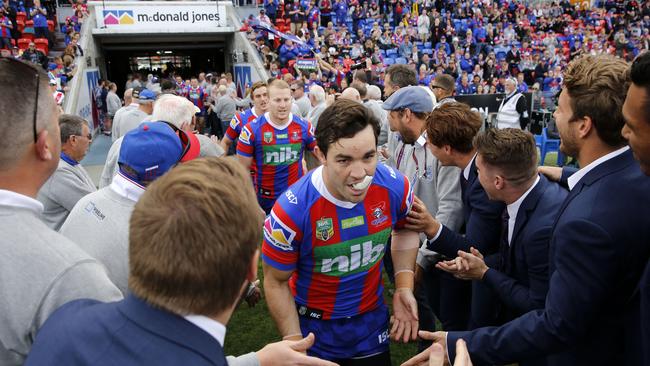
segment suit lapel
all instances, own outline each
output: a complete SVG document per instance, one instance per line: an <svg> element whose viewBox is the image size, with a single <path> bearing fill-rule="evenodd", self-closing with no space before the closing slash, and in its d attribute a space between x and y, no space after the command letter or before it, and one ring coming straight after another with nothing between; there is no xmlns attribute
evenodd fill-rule
<svg viewBox="0 0 650 366"><path fill-rule="evenodd" d="M119 311L139 326L161 337L192 350L200 354L207 360L215 365L225 365L226 362L221 345L209 334L183 318L175 314L159 309L153 307L131 294L118 306Z"/></svg>

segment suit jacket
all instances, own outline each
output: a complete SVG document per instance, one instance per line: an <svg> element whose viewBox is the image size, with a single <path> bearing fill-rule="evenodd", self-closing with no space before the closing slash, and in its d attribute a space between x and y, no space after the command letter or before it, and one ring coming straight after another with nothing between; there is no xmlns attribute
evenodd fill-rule
<svg viewBox="0 0 650 366"><path fill-rule="evenodd" d="M641 306L632 304L634 292L648 259L650 248L647 242L650 237L650 177L643 175L629 150L597 166L583 177L571 191L561 207L553 229L549 252L550 258L549 264L550 282L544 309L532 311L500 327L488 327L469 332L450 332L447 339L448 349L451 359L455 359L454 346L458 337L465 340L474 361L501 364L548 355L548 363L552 365L635 365L640 363L633 352L628 352L624 328L628 309Z"/></svg>
<svg viewBox="0 0 650 366"><path fill-rule="evenodd" d="M640 293L641 297L640 301L641 305L640 307L641 315L640 313L641 321L641 348L644 354L644 365L650 365L650 292L650 260L646 266L646 267L640 283Z"/></svg>
<svg viewBox="0 0 650 366"><path fill-rule="evenodd" d="M25 365L64 365L68 366L83 365L103 366L157 365L194 365L227 366L221 345L209 334L180 316L151 306L133 295L119 302L103 303L92 300L77 300L64 305L51 316L39 332Z"/></svg>
<svg viewBox="0 0 650 366"><path fill-rule="evenodd" d="M508 318L519 316L531 310L543 308L548 288L548 281L549 245L552 229L559 210L568 193L559 184L550 182L542 175L539 181L522 202L518 210L511 241L506 253L499 254L500 258L500 269L490 268L484 276L483 281L498 294L499 300L506 305L507 309L506 313Z"/></svg>
<svg viewBox="0 0 650 366"><path fill-rule="evenodd" d="M484 254L494 253L498 248L501 229L501 215L505 207L504 203L490 200L479 181L475 160L471 164L467 184L461 184L461 191L463 206L463 214L465 222L465 237L444 226L439 237L434 241L430 241L426 244L428 249L442 254L449 258L456 258L458 249L468 251L471 245Z"/></svg>

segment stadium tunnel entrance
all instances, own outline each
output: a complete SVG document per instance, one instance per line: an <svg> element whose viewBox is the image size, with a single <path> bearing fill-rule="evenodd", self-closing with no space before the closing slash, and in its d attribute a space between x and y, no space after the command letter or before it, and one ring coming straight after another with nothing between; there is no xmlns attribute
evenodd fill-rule
<svg viewBox="0 0 650 366"><path fill-rule="evenodd" d="M227 70L226 58L227 54L227 46L233 36L226 34L192 35L183 34L175 37L165 36L163 40L155 37L106 37L100 41L99 48L104 62L100 62L100 69L103 63L106 78L116 83L118 87L118 93L123 93L128 74L138 73L142 76L142 80L146 81L147 75L151 74L161 77L167 77L171 73L180 74L185 80L202 72L213 72L219 73Z"/></svg>

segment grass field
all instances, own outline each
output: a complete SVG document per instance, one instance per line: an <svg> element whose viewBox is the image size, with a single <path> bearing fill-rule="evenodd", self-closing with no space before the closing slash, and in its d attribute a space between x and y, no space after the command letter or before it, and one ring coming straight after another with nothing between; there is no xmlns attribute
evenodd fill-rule
<svg viewBox="0 0 650 366"><path fill-rule="evenodd" d="M269 343L279 341L280 337L270 316L268 309L263 298L254 308L250 308L244 303L237 309L228 325L228 330L225 345L226 354L231 355L239 355L260 349L265 345ZM390 348L393 365L398 365L406 360L416 354L416 343L402 344L392 343ZM551 152L547 154L544 165L556 166L557 153ZM386 288L390 288L389 282L385 280ZM391 305L391 299L387 297L387 303ZM261 279L262 273L260 265L259 273Z"/></svg>
<svg viewBox="0 0 650 366"><path fill-rule="evenodd" d="M234 314L227 327L227 334L225 342L225 350L227 355L239 355L261 349L264 345L281 340L281 338L276 329L265 301L263 299L253 308L249 308L245 302L241 304ZM402 344L396 344L392 343L390 348L393 365L398 365L409 358L416 354L416 343ZM260 265L259 274L262 283L262 270ZM385 279L386 288L391 288L388 281ZM387 303L391 304L392 299L386 297Z"/></svg>

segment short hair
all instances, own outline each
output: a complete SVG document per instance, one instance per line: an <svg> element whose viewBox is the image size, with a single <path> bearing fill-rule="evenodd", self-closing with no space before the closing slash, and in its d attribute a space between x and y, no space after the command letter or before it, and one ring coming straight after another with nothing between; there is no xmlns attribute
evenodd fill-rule
<svg viewBox="0 0 650 366"><path fill-rule="evenodd" d="M317 84L312 84L309 89L309 95L313 96L314 100L319 103L325 101L326 97L324 89L319 85Z"/></svg>
<svg viewBox="0 0 650 366"><path fill-rule="evenodd" d="M629 71L629 78L631 82L637 86L645 89L646 93L646 99L644 105L645 109L646 121L650 122L650 52L646 51L639 55L633 62Z"/></svg>
<svg viewBox="0 0 650 366"><path fill-rule="evenodd" d="M367 95L367 88L365 84L358 81L354 81L356 82L351 83L350 87L351 87L357 90L359 93L361 99L365 99Z"/></svg>
<svg viewBox="0 0 650 366"><path fill-rule="evenodd" d="M400 64L394 64L389 66L385 73L389 76L390 83L394 86L401 88L414 85L418 85L417 78L415 71L406 65Z"/></svg>
<svg viewBox="0 0 650 366"><path fill-rule="evenodd" d="M126 99L132 98L133 88L129 88L124 91L123 98Z"/></svg>
<svg viewBox="0 0 650 366"><path fill-rule="evenodd" d="M362 83L365 84L368 82L366 72L365 70L356 70L353 75L353 79Z"/></svg>
<svg viewBox="0 0 650 366"><path fill-rule="evenodd" d="M471 110L467 104L454 102L445 103L434 109L429 115L426 122L427 135L429 142L438 147L448 145L453 149L462 153L470 153L473 149L473 140L482 125L482 119L479 113Z"/></svg>
<svg viewBox="0 0 650 366"><path fill-rule="evenodd" d="M452 93L455 91L455 87L456 85L454 79L451 75L445 74L439 74L434 78L432 83L430 84L434 84L434 85L442 88L448 92Z"/></svg>
<svg viewBox="0 0 650 366"><path fill-rule="evenodd" d="M590 117L601 140L611 147L623 146L626 142L621 133L621 130L625 122L622 114L622 108L628 88L627 77L628 66L625 61L609 55L586 55L572 61L567 67L564 73L563 86L571 99L571 108L573 112L572 121L584 117Z"/></svg>
<svg viewBox="0 0 650 366"><path fill-rule="evenodd" d="M374 85L369 85L367 88L367 98L369 99L376 100L380 100L381 98L381 90L378 86Z"/></svg>
<svg viewBox="0 0 650 366"><path fill-rule="evenodd" d="M363 105L355 101L344 99L337 99L334 103L325 109L320 116L316 130L315 135L319 149L326 155L330 145L342 138L351 138L364 129L369 125L372 127L375 137L376 144L380 130L380 126L379 122L369 110Z"/></svg>
<svg viewBox="0 0 650 366"><path fill-rule="evenodd" d="M280 90L285 89L290 89L290 88L289 84L285 81L280 79L276 79L269 83L268 89L269 95L271 94L270 92L271 88L280 89Z"/></svg>
<svg viewBox="0 0 650 366"><path fill-rule="evenodd" d="M151 121L162 121L170 123L180 129L184 122L191 123L194 112L194 104L185 98L170 94L163 94L154 105Z"/></svg>
<svg viewBox="0 0 650 366"><path fill-rule="evenodd" d="M0 128L3 132L3 141L0 145L0 170L7 170L14 166L34 141L33 124L35 117L37 125L36 129L37 133L46 128L50 128L55 125L51 123L52 107L53 100L49 86L49 78L42 68L13 58L0 58L0 92L3 96L0 100L0 110L4 114L0 121ZM38 98L38 110L34 110L36 106L36 98ZM38 97L36 93L36 85L38 79Z"/></svg>
<svg viewBox="0 0 650 366"><path fill-rule="evenodd" d="M253 94L257 89L264 87L267 87L267 83L266 83L262 81L256 81L251 87L251 98Z"/></svg>
<svg viewBox="0 0 650 366"><path fill-rule="evenodd" d="M181 315L194 314L212 316L232 307L239 296L255 252L261 240L263 216L259 208L248 171L233 158L199 158L177 166L150 185L135 206L130 220L129 237L129 289L136 295L152 305ZM233 211L225 209L229 207L238 207Z"/></svg>
<svg viewBox="0 0 650 366"><path fill-rule="evenodd" d="M165 79L161 81L161 90L170 90L174 88L174 85L172 81L167 79Z"/></svg>
<svg viewBox="0 0 650 366"><path fill-rule="evenodd" d="M297 79L292 82L293 86L294 85L298 88L296 89L300 89L304 90L304 81L303 83L302 79Z"/></svg>
<svg viewBox="0 0 650 366"><path fill-rule="evenodd" d="M535 139L531 133L520 129L512 128L501 129L491 128L477 134L473 142L477 152L485 163L500 170L503 174L504 178L509 181L514 185L520 185L528 181L537 174L537 151Z"/></svg>
<svg viewBox="0 0 650 366"><path fill-rule="evenodd" d="M67 143L71 136L81 136L83 129L83 125L87 123L83 118L75 115L67 114L62 114L59 118L59 122L61 142L63 144Z"/></svg>

